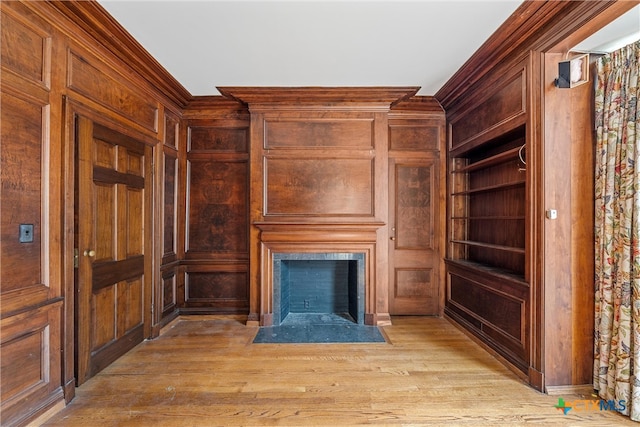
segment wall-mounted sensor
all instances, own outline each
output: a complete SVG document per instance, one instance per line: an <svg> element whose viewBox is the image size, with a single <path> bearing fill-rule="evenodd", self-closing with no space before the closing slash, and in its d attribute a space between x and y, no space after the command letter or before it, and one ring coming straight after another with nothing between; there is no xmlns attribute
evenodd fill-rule
<svg viewBox="0 0 640 427"><path fill-rule="evenodd" d="M557 210L553 209L548 209L546 212L546 217L549 219L557 219Z"/></svg>
<svg viewBox="0 0 640 427"><path fill-rule="evenodd" d="M22 243L28 243L33 242L34 237L33 236L34 232L34 228L33 224L20 224L19 229L19 242Z"/></svg>

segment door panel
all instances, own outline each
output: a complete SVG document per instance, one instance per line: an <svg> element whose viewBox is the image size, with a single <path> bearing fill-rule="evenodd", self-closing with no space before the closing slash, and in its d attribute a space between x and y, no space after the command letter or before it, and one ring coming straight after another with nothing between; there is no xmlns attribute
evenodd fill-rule
<svg viewBox="0 0 640 427"><path fill-rule="evenodd" d="M150 287L150 273L145 262L145 244L149 231L150 200L149 193L151 148L139 141L118 133L80 116L77 123L78 166L77 235L79 254L76 313L77 378L79 385L143 340L146 328L145 305Z"/></svg>
<svg viewBox="0 0 640 427"><path fill-rule="evenodd" d="M390 158L390 221L392 225L390 247L390 315L438 315L438 271L439 254L436 245L438 209L437 163L433 160L423 159L400 159Z"/></svg>

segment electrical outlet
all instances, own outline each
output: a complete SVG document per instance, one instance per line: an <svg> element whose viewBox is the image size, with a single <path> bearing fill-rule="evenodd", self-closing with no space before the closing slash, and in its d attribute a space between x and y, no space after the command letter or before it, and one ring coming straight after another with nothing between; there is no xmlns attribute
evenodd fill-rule
<svg viewBox="0 0 640 427"><path fill-rule="evenodd" d="M19 242L22 243L28 243L33 242L34 237L33 236L34 231L33 230L34 227L33 224L20 224L19 229Z"/></svg>
<svg viewBox="0 0 640 427"><path fill-rule="evenodd" d="M309 300L304 300L304 308L307 309L311 306L310 305Z"/></svg>

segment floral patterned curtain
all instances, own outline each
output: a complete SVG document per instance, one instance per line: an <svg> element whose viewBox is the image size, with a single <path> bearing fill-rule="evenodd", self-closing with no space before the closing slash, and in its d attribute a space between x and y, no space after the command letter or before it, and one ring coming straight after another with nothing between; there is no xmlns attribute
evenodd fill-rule
<svg viewBox="0 0 640 427"><path fill-rule="evenodd" d="M640 421L640 376L640 171L635 166L640 163L640 116L638 111L640 46L640 41L599 58L596 65L598 74L595 92L595 120L597 137L595 183L595 336L594 387L603 400L624 401L624 414L630 416L632 420Z"/></svg>

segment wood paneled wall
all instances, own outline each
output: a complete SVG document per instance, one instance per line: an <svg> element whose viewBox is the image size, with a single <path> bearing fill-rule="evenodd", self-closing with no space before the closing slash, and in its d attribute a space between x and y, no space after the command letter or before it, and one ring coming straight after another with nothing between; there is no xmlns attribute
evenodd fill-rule
<svg viewBox="0 0 640 427"><path fill-rule="evenodd" d="M153 303L145 309L145 336L151 337L180 312L248 312L250 321L258 322L266 307L260 296L258 229L249 222L299 221L302 214L327 227L334 223L366 223L366 250L375 243L379 255L388 246L386 177L388 149L412 151L413 147L389 147L389 136L407 129L388 127L388 106L407 95L407 87L386 93L385 110L363 112L363 105L371 106L371 93L352 91L336 105L335 92L315 89L316 110L275 109L265 101L273 95L273 89L233 93L254 106L259 120L251 119L245 104L215 96L194 98L94 1L36 2L0 2L1 25L0 200L2 211L0 226L0 326L2 425L21 425L73 398L75 390L74 362L75 132L75 117L81 115L152 146L154 161L151 258ZM638 2L532 2L495 34L435 96L447 110L456 111L483 84L533 50L532 70L543 70L543 51L561 52ZM580 246L590 238L584 228L571 229L571 270L548 268L543 278L543 264L564 254L550 244L539 250L546 237L538 232L531 239L530 275L539 283L532 287L531 382L539 387L546 384L583 383L588 373L584 322L563 308L589 303L580 294L582 288L565 283L557 289L545 284L559 277L575 283L588 283L588 276L578 272L590 267ZM544 185L575 182L580 164L589 161L588 153L572 150L570 176L535 175L532 218L541 231L546 198ZM373 323L386 321L388 272L384 261L369 268L379 280L368 303ZM524 82L535 95L528 114L530 138L543 138L541 98L546 79L536 73ZM302 190L319 187L306 175L292 180L291 175L309 168L325 179L318 198L304 198ZM33 224L33 242L19 242L19 224ZM571 183L572 207L584 209L584 201L575 195L587 190ZM266 161L267 168L250 169L253 154ZM537 164L551 154L540 149L529 154ZM308 97L287 99L288 104L305 103ZM561 107L546 104L548 118ZM571 132L572 141L580 139L577 132ZM263 189L270 196L263 204ZM301 150L315 162L300 156Z"/></svg>
<svg viewBox="0 0 640 427"><path fill-rule="evenodd" d="M248 241L249 217L249 113L241 104L219 97L196 97L184 112L187 145L185 164L186 215L185 220L186 246L180 282L179 305L183 313L206 312L247 314L249 307L249 245Z"/></svg>
<svg viewBox="0 0 640 427"><path fill-rule="evenodd" d="M9 426L22 424L74 397L74 220L75 116L81 115L154 146L156 161L163 165L156 176L153 221L158 235L164 235L148 253L155 270L148 293L160 294L155 315L151 317L152 306L143 307L149 320L145 326L146 337L175 311L176 292L171 263L177 261L179 233L176 224L178 135L182 109L191 95L164 71L94 2L1 2L1 65L2 69L0 133L1 207L0 245L2 268L0 274L0 349L2 356L0 379L2 424ZM24 244L19 238L20 224L33 225L33 241ZM161 259L167 267L159 274ZM148 70L146 75L139 74L136 70Z"/></svg>
<svg viewBox="0 0 640 427"><path fill-rule="evenodd" d="M391 228L388 223L390 209L389 200L389 113L391 106L414 95L418 88L246 88L218 88L225 96L245 102L251 111L250 148L250 230L249 240L250 278L250 298L249 323L271 325L273 301L271 277L271 260L274 251L290 253L307 252L366 251L368 265L365 282L365 321L369 324L389 324L389 290L388 247ZM424 151L429 144L439 146L441 128L437 123L418 151ZM436 108L434 118L443 112Z"/></svg>
<svg viewBox="0 0 640 427"><path fill-rule="evenodd" d="M489 160L474 161L497 154L496 147L505 148L504 155L515 159L513 149L516 143L526 145L526 170L524 206L507 214L513 222L524 214L524 240L510 241L507 249L524 257L524 270L521 262L507 264L510 270L518 270L515 277L508 277L508 287L491 272L468 272L456 262L449 262L450 295L447 304L447 313L524 374L533 387L548 392L580 386L590 390L592 381L593 291L593 216L589 211L593 198L593 145L591 109L592 89L589 85L568 90L555 88L558 62L569 55L572 47L636 5L638 1L552 2L525 2L435 95L447 112L450 163L449 236L451 240L448 257L463 260L467 255L455 241L460 229L461 211L454 201L456 193L463 196L469 192L462 181L456 184L456 176L480 170ZM507 298L510 309L504 308L499 319L468 299L469 292L452 292L462 284L496 307L495 297ZM544 213L549 209L557 209L558 219L548 219ZM493 226L492 236L499 236L505 226ZM521 186L522 182L512 182L513 186Z"/></svg>

